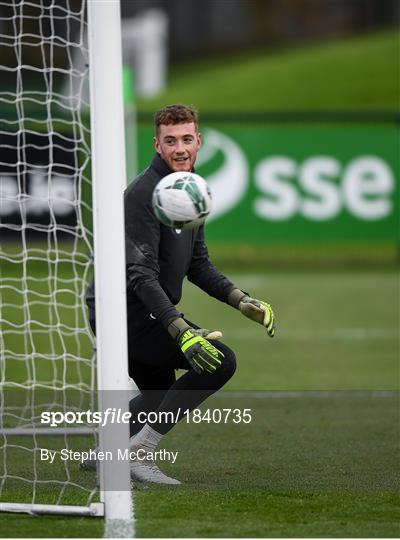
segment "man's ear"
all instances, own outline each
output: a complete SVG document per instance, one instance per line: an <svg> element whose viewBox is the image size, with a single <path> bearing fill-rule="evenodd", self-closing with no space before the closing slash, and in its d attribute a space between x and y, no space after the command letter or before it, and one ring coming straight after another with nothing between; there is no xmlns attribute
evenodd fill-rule
<svg viewBox="0 0 400 540"><path fill-rule="evenodd" d="M153 138L153 144L156 151L159 155L161 152L161 150L159 141L155 135Z"/></svg>
<svg viewBox="0 0 400 540"><path fill-rule="evenodd" d="M201 134L199 131L197 134L197 140L199 148L200 148L202 144L202 139Z"/></svg>

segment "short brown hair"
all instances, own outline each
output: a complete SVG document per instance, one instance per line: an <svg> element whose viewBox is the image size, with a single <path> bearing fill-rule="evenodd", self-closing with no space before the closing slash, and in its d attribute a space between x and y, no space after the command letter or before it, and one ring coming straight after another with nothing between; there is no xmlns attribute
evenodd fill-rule
<svg viewBox="0 0 400 540"><path fill-rule="evenodd" d="M198 113L196 109L192 106L188 106L181 104L174 104L163 108L156 112L154 116L154 120L156 135L160 134L159 133L159 129L161 125L179 124L186 123L194 123L197 131L198 129Z"/></svg>

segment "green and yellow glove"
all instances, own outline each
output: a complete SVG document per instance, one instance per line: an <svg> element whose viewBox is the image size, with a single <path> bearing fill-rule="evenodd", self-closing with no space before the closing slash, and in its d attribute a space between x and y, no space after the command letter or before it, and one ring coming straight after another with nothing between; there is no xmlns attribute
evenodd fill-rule
<svg viewBox="0 0 400 540"><path fill-rule="evenodd" d="M179 340L179 344L183 353L190 364L198 374L202 374L206 372L212 373L222 366L222 362L224 357L223 353L217 349L206 339L198 334L199 331L191 328L185 331ZM201 333L204 330L200 330Z"/></svg>
<svg viewBox="0 0 400 540"><path fill-rule="evenodd" d="M266 302L252 298L238 289L234 289L230 294L228 300L230 304L240 310L241 313L248 318L262 325L266 328L269 337L274 337L275 333L275 317L271 306Z"/></svg>
<svg viewBox="0 0 400 540"><path fill-rule="evenodd" d="M176 319L169 324L168 329L170 335L176 339L183 353L191 366L198 374L213 373L222 366L224 354L212 345L209 340L214 339L218 339L222 337L222 333L218 331L211 332L206 329L195 329L191 327L182 319Z"/></svg>

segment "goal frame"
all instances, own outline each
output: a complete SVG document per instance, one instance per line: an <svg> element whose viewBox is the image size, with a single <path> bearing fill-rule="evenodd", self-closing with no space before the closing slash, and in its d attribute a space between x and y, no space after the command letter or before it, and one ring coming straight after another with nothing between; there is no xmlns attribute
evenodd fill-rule
<svg viewBox="0 0 400 540"><path fill-rule="evenodd" d="M126 186L126 161L125 148L120 0L86 0L88 22L90 105L93 229L96 306L96 332L97 388L99 392L99 408L106 408L110 403L109 395L121 395L119 403L127 411L129 406L123 400L132 390L132 382L128 376L127 324L126 311L124 212L123 192ZM0 503L0 512L15 512L35 515L46 514L106 517L104 537L134 537L134 523L129 462L118 463L119 478L123 474L123 480L115 489L113 462L99 461L100 503L93 502L86 506L53 505L5 502ZM113 437L128 447L129 437L129 425L122 423L117 426L104 426L99 431L100 448ZM22 428L22 432L29 435L30 429Z"/></svg>
<svg viewBox="0 0 400 540"><path fill-rule="evenodd" d="M93 204L94 253L96 308L96 335L98 378L98 386L101 396L106 396L108 391L118 391L125 395L131 388L127 371L128 362L127 337L124 214L123 192L126 185L126 169L123 98L121 32L120 0L104 2L88 0L88 22L90 73L90 91ZM113 485L113 470L104 462L100 462L100 499L105 503L106 535L115 535L116 529L125 536L133 535L133 513L130 480L129 462L125 463L125 485L121 485L120 491L111 491L108 487ZM120 437L129 442L129 425L121 423L118 427ZM100 447L107 436L107 428L100 430Z"/></svg>

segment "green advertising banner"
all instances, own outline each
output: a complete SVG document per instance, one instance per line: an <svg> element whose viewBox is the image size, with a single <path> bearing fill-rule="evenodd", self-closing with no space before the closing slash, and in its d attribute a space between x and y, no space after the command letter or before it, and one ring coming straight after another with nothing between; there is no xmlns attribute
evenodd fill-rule
<svg viewBox="0 0 400 540"><path fill-rule="evenodd" d="M399 241L399 167L398 128L394 125L333 124L325 125L222 124L202 126L203 145L198 157L196 171L207 179L213 195L213 212L207 224L208 240L244 243L273 243L367 241ZM138 134L139 171L145 168L155 153L152 146L153 128L149 125L139 125Z"/></svg>

